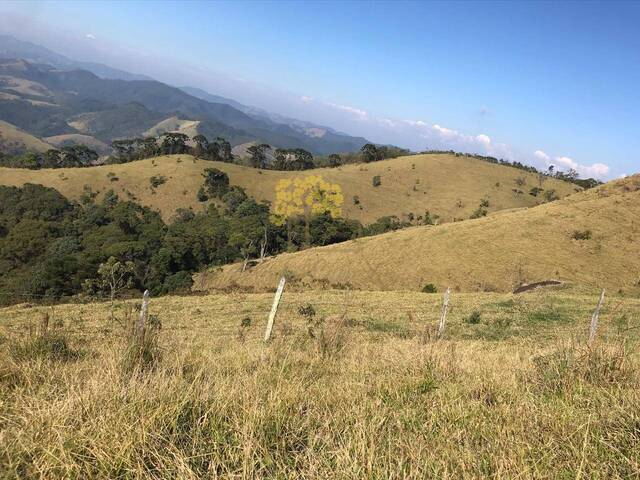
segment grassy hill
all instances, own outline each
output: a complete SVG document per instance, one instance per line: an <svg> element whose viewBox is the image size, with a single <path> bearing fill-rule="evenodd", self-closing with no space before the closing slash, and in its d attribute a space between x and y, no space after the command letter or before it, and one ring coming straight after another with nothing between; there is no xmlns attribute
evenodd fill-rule
<svg viewBox="0 0 640 480"><path fill-rule="evenodd" d="M110 146L92 136L80 134L66 134L43 138L49 143L57 147L62 147L68 145L85 145L90 148L101 154L105 154L109 153L111 149Z"/></svg>
<svg viewBox="0 0 640 480"><path fill-rule="evenodd" d="M145 137L157 137L167 132L175 132L185 134L192 137L198 134L198 127L201 122L197 121L181 119L175 116L166 119L160 122L149 129L142 135Z"/></svg>
<svg viewBox="0 0 640 480"><path fill-rule="evenodd" d="M124 164L75 169L37 170L0 169L0 184L17 186L26 183L39 183L56 189L69 198L77 198L82 194L84 185L90 185L95 193L113 189L124 198L134 198L144 204L161 211L165 218L170 218L178 208L203 208L196 198L196 193L203 181L202 174L204 169L214 167L224 171L229 175L231 184L244 187L248 194L259 200L274 201L277 182L284 178L320 175L326 180L340 185L344 195L343 215L368 224L383 216L394 215L402 217L408 214L423 215L426 210L441 217L441 221L468 218L484 198L489 201L488 212L532 206L542 202L542 193L536 197L529 194L530 189L541 185L537 175L509 167L492 164L466 157L432 154L397 158L368 164L355 164L333 169L319 169L296 172L258 170L233 164L198 160L188 155L167 156ZM575 192L580 187L554 179L545 179L541 188L554 191L561 197ZM154 189L149 188L151 176L164 176L167 182ZM381 176L381 185L373 188L372 181L373 176ZM354 197L358 198L359 204L355 204ZM524 193L515 194L514 189Z"/></svg>
<svg viewBox="0 0 640 480"><path fill-rule="evenodd" d="M640 293L640 174L554 202L525 210L498 213L485 218L433 227L417 227L377 236L275 257L243 273L234 265L199 275L196 281L196 288L204 289L227 288L233 284L258 290L273 289L279 276L286 272L290 280L309 288L345 286L367 290L421 290L425 284L434 283L440 291L450 286L457 291L509 291L519 284L550 279L564 280L594 287L599 286Z"/></svg>
<svg viewBox="0 0 640 480"><path fill-rule="evenodd" d="M29 150L40 152L44 152L54 147L49 144L11 124L0 120L0 152L8 153L10 154L23 152Z"/></svg>

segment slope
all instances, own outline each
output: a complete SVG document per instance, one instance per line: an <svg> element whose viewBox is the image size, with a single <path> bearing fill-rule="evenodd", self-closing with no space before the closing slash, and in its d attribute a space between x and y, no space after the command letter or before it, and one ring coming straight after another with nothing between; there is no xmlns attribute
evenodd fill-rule
<svg viewBox="0 0 640 480"><path fill-rule="evenodd" d="M21 153L27 150L40 152L44 152L52 148L51 145L5 121L0 120L0 152L11 154Z"/></svg>
<svg viewBox="0 0 640 480"><path fill-rule="evenodd" d="M215 134L232 136L228 140L235 144L254 140L285 148L303 148L317 154L357 150L366 143L365 139L329 132L322 136L309 136L307 132L283 123L276 123L266 118L252 117L226 103L213 103L191 95L180 89L152 80L126 80L102 78L86 70L65 70L42 64L34 64L21 59L0 60L0 117L38 136L54 136L73 133L89 134L105 142L118 138L135 136L161 121L173 116L209 123L208 130ZM140 113L122 107L136 103L157 117L152 122L141 125L134 121ZM100 131L88 131L82 127L86 119L92 121L99 117L101 125ZM28 103L35 101L41 102L36 105Z"/></svg>
<svg viewBox="0 0 640 480"><path fill-rule="evenodd" d="M341 187L345 199L341 215L368 224L383 216L395 215L406 218L412 213L416 218L429 210L432 216L439 215L442 222L469 218L484 198L489 202L488 213L500 210L533 206L542 201L541 194L535 197L527 192L541 183L537 175L505 166L497 165L470 158L444 154L431 154L404 157L367 164L354 164L332 169L318 169L294 172L259 170L232 164L199 160L187 155L161 157L124 164L75 169L40 170L0 169L0 184L19 185L26 183L38 183L55 188L69 198L77 198L82 194L84 185L88 185L97 193L112 189L126 198L136 198L141 203L159 209L167 219L179 208L202 208L202 204L197 201L196 194L203 181L202 174L204 169L213 167L227 172L231 184L241 186L253 197L259 200L274 201L277 183L283 179L317 175ZM575 192L577 186L547 177L541 185L546 191L555 191L560 197ZM149 180L153 176L165 176L167 182L152 191ZM381 186L372 186L372 176L381 176ZM514 193L514 189L524 193Z"/></svg>
<svg viewBox="0 0 640 480"><path fill-rule="evenodd" d="M275 257L242 274L237 264L198 275L196 279L196 289L213 289L238 286L259 290L273 289L280 275L287 274L291 284L311 288L345 287L368 290L420 290L425 284L434 283L440 291L449 286L456 291L510 291L516 286L527 282L556 279L593 287L604 287L634 294L640 294L640 174L531 209L499 213L485 218L433 227L417 227L377 236Z"/></svg>
<svg viewBox="0 0 640 480"><path fill-rule="evenodd" d="M57 147L63 147L69 145L84 145L94 150L99 154L104 155L108 154L111 150L110 146L92 136L80 134L66 134L57 136L45 137L44 140Z"/></svg>

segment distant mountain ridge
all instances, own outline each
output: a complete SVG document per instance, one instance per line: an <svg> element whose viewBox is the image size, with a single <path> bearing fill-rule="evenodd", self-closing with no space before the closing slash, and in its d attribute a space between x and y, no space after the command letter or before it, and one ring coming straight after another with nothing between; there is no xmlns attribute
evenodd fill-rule
<svg viewBox="0 0 640 480"><path fill-rule="evenodd" d="M70 139L81 139L89 135L106 144L118 138L139 136L160 122L175 117L185 121L198 122L198 132L208 137L224 136L234 145L255 141L283 148L302 148L317 155L355 151L368 142L365 138L346 135L329 128L279 116L256 108L243 105L234 100L210 94L202 90L185 87L181 89L144 77L121 71L104 65L76 62L43 47L4 35L0 37L0 119L37 137L56 137L62 135L74 135Z"/></svg>
<svg viewBox="0 0 640 480"><path fill-rule="evenodd" d="M87 70L102 78L128 80L152 80L149 76L141 75L128 72L99 63L92 62L76 61L42 46L34 44L30 42L20 40L8 35L0 35L0 58L21 58L33 63L48 64L59 68L72 69L80 69Z"/></svg>

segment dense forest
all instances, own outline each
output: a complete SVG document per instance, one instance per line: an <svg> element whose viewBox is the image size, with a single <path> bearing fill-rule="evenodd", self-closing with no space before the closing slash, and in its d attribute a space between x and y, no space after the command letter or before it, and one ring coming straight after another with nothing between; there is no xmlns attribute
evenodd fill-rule
<svg viewBox="0 0 640 480"><path fill-rule="evenodd" d="M208 200L206 211L199 213L181 209L167 225L158 213L131 201L124 201L110 190L100 200L87 186L79 202L71 202L54 189L28 183L20 188L0 185L0 303L10 303L43 298L55 299L79 294L94 298L108 297L116 288L148 289L155 295L189 290L193 273L206 267L242 261L245 269L266 256L285 251L330 244L401 228L408 225L394 217L383 218L365 228L357 221L334 217L328 212L292 218L282 226L273 222L267 203L256 203L240 187L229 185L227 175L216 169L206 169L200 194Z"/></svg>

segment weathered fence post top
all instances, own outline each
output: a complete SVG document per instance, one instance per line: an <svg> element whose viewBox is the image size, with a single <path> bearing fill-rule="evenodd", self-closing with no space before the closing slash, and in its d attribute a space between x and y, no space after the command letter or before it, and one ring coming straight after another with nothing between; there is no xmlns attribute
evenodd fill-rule
<svg viewBox="0 0 640 480"><path fill-rule="evenodd" d="M444 332L447 313L449 304L451 290L449 286L446 291L444 296L440 319L439 321L438 328L436 334L437 339L441 338Z"/></svg>
<svg viewBox="0 0 640 480"><path fill-rule="evenodd" d="M279 303L285 286L286 278L282 275L277 289L269 316L264 338L264 342L268 342L270 338L272 331Z"/></svg>
<svg viewBox="0 0 640 480"><path fill-rule="evenodd" d="M135 326L135 330L134 334L140 339L144 336L145 326L148 314L149 295L149 291L145 290L139 316Z"/></svg>

